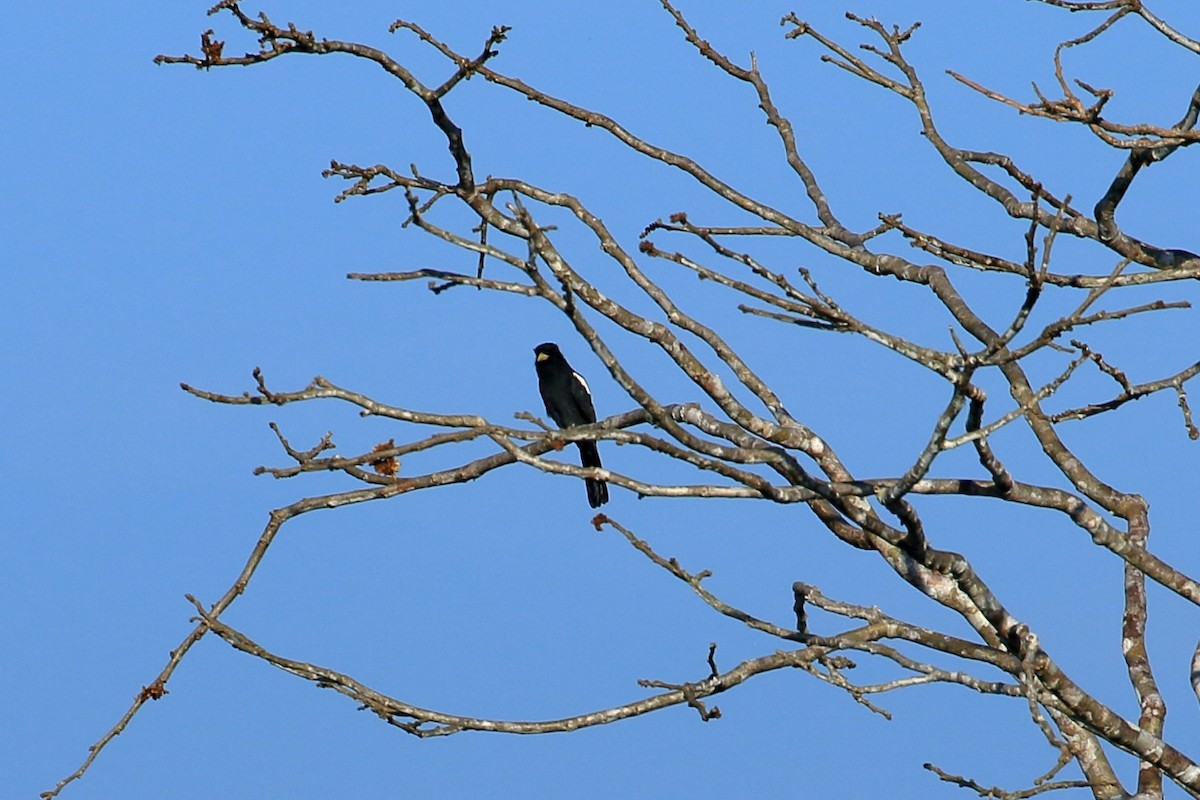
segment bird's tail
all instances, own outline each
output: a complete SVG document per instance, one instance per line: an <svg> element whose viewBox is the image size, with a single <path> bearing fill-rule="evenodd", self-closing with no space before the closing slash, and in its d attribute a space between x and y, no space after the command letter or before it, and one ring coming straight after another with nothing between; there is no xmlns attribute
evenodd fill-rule
<svg viewBox="0 0 1200 800"><path fill-rule="evenodd" d="M609 501L606 481L589 478L585 480L589 504L594 509ZM601 461L596 443L591 441L578 441L582 467L602 467Z"/></svg>

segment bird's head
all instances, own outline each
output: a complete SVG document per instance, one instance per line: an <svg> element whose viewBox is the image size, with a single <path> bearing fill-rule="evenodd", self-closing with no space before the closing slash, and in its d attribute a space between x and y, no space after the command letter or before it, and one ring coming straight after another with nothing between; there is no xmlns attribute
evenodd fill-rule
<svg viewBox="0 0 1200 800"><path fill-rule="evenodd" d="M548 342L537 345L534 349L535 354L535 362L540 363L548 360L561 359L562 355L557 344L551 342Z"/></svg>

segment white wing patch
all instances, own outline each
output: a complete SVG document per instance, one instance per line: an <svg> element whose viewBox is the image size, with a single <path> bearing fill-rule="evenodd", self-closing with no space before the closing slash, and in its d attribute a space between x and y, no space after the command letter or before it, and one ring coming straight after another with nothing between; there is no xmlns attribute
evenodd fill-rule
<svg viewBox="0 0 1200 800"><path fill-rule="evenodd" d="M591 397L590 389L586 381L579 373L572 371L574 377L582 386L585 392Z"/></svg>

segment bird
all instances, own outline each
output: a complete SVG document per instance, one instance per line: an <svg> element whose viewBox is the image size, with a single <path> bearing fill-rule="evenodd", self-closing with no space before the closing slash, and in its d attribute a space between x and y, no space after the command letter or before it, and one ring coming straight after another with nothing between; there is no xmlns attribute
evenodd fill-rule
<svg viewBox="0 0 1200 800"><path fill-rule="evenodd" d="M555 342L546 342L535 346L535 363L539 384L539 389L547 414L561 428L592 424L597 421L592 398L588 385L582 376L573 370ZM593 509L609 501L606 481L591 478L585 478L588 501ZM579 450L583 467L602 467L596 441L576 441Z"/></svg>

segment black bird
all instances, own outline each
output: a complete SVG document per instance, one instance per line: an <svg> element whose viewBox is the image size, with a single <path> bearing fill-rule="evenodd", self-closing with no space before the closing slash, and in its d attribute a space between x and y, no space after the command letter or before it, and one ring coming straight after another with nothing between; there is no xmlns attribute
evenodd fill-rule
<svg viewBox="0 0 1200 800"><path fill-rule="evenodd" d="M547 342L533 348L536 355L535 364L539 381L539 389L547 414L561 428L596 423L596 415L590 391L584 378L573 370L555 343ZM586 478L586 488L590 507L596 508L608 501L607 483L601 480ZM596 441L576 441L580 451L582 467L602 467Z"/></svg>

